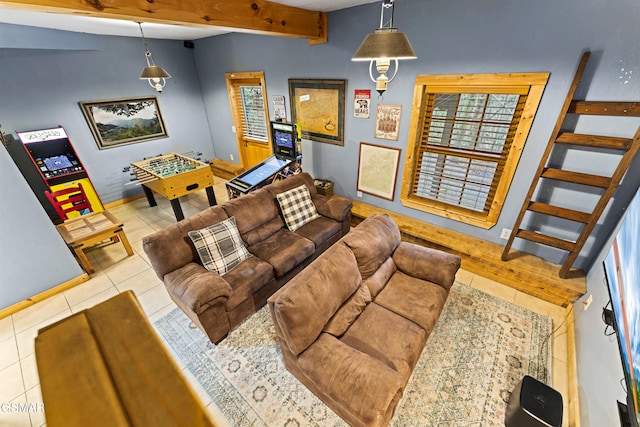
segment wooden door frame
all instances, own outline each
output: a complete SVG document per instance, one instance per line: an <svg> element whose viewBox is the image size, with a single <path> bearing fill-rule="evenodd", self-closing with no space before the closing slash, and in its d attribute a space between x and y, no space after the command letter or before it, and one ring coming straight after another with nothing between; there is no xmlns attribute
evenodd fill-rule
<svg viewBox="0 0 640 427"><path fill-rule="evenodd" d="M270 129L270 122L267 95L266 84L263 70L256 72L237 72L225 73L225 77L234 126L236 130L236 142L240 158L241 166L247 169L252 165L248 165L247 157L244 144L244 136L242 126L242 119L237 115L241 112L236 105L234 95L232 91L233 82L236 80L258 80L262 90L268 139L267 143L271 152L273 151L273 144Z"/></svg>

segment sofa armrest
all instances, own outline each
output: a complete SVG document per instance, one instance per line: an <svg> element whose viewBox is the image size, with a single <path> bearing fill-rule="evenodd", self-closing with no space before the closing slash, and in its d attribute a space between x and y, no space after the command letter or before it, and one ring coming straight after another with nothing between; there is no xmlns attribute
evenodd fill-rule
<svg viewBox="0 0 640 427"><path fill-rule="evenodd" d="M313 388L328 396L329 400L335 404L341 406L343 410L352 415L351 420L362 420L364 425L386 425L402 395L405 382L400 374L382 362L345 344L336 338L323 332L316 341L306 350L298 356L298 366L300 370L313 384Z"/></svg>
<svg viewBox="0 0 640 427"><path fill-rule="evenodd" d="M340 196L327 197L319 194L317 194L312 197L313 204L314 203L319 214L321 215L335 220L341 222L345 220L350 212L352 207L352 202L350 199Z"/></svg>
<svg viewBox="0 0 640 427"><path fill-rule="evenodd" d="M199 264L192 262L169 273L164 276L164 282L168 290L184 304L197 314L201 314L213 305L220 304L224 305L231 295L232 289L229 283L217 273L208 270Z"/></svg>
<svg viewBox="0 0 640 427"><path fill-rule="evenodd" d="M453 285L456 273L460 267L461 261L460 257L446 252L406 242L401 242L394 252L392 258L398 269L404 273L414 277L432 282L448 289Z"/></svg>

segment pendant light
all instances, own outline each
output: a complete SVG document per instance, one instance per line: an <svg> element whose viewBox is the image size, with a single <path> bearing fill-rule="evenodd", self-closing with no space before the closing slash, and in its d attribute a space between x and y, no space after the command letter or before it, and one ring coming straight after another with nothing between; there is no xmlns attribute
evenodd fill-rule
<svg viewBox="0 0 640 427"><path fill-rule="evenodd" d="M398 69L398 60L405 59L416 59L417 57L412 47L404 33L398 32L397 28L393 27L393 22L394 0L383 0L381 10L380 26L374 33L367 35L352 58L353 61L370 61L369 72L370 78L376 85L376 89L380 95L386 90L388 85L396 76ZM390 67L391 61L395 62L395 71L390 79L386 74ZM390 9L390 18L387 24L384 23L384 15L386 9ZM374 62L379 76L374 79L372 70Z"/></svg>
<svg viewBox="0 0 640 427"><path fill-rule="evenodd" d="M172 76L161 67L156 65L153 59L152 53L150 51L140 23L139 21L138 23L143 40L145 52L145 57L147 65L142 71L139 79L147 79L150 86L154 88L158 92L162 92L163 89L166 83L166 78L170 78Z"/></svg>

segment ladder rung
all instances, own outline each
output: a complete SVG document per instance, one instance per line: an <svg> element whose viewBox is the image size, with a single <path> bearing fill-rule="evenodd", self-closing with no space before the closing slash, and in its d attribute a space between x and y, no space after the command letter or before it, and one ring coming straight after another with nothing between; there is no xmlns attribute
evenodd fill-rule
<svg viewBox="0 0 640 427"><path fill-rule="evenodd" d="M527 230L519 229L516 234L516 237L531 241L571 252L575 247L575 243L561 239L545 235L535 232Z"/></svg>
<svg viewBox="0 0 640 427"><path fill-rule="evenodd" d="M633 142L633 139L616 137L580 134L566 132L561 132L555 142L558 143L569 144L599 148L623 150L629 150Z"/></svg>
<svg viewBox="0 0 640 427"><path fill-rule="evenodd" d="M634 102L620 102L586 101L572 101L568 109L568 113L589 115L620 116L640 116L640 103Z"/></svg>
<svg viewBox="0 0 640 427"><path fill-rule="evenodd" d="M609 177L569 171L552 168L545 168L541 176L545 178L558 180L585 185L604 188L608 188L611 183L611 178Z"/></svg>
<svg viewBox="0 0 640 427"><path fill-rule="evenodd" d="M591 218L591 214L571 209L563 208L539 202L532 202L527 209L533 212L549 215L578 222L584 223L588 223Z"/></svg>

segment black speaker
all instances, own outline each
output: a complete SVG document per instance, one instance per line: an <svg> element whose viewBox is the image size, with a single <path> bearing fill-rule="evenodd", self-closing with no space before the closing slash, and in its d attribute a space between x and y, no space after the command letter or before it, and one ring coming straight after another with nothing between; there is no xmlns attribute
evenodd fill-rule
<svg viewBox="0 0 640 427"><path fill-rule="evenodd" d="M511 393L508 404L505 417L505 427L562 427L563 403L562 396L559 392L530 376L526 375L524 377Z"/></svg>

